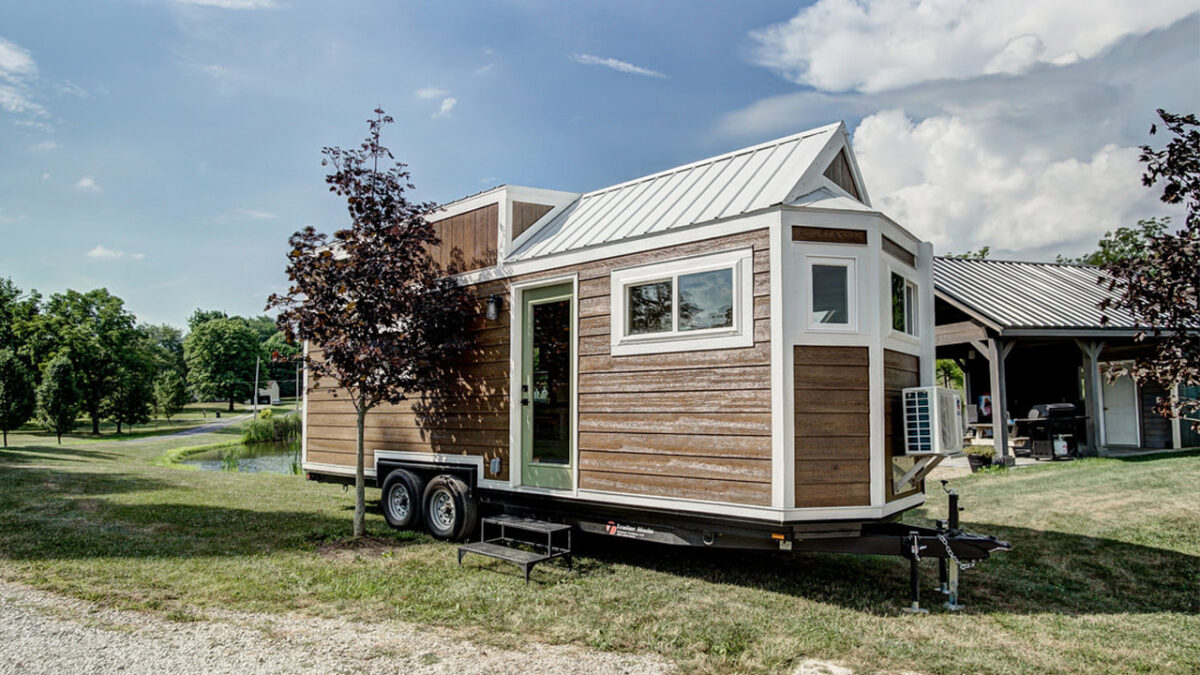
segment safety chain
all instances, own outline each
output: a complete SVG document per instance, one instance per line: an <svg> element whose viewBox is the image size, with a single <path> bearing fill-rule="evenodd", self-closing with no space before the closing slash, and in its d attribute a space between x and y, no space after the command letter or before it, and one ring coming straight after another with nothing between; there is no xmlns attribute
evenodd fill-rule
<svg viewBox="0 0 1200 675"><path fill-rule="evenodd" d="M961 562L953 552L946 538L940 532L937 535L938 540L944 545L949 559L958 565L959 569L964 571L973 568L979 561Z"/></svg>

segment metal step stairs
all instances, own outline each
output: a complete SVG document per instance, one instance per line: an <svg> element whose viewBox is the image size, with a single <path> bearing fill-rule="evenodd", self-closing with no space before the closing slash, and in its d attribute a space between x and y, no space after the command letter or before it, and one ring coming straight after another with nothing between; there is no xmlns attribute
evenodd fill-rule
<svg viewBox="0 0 1200 675"><path fill-rule="evenodd" d="M573 569L571 546L571 536L572 526L510 515L504 514L481 518L481 541L463 544L458 550L458 562L460 566L465 555L470 553L512 562L522 569L527 584L529 582L531 569L538 563L557 558L565 558L569 570ZM526 533L535 537L545 536L544 542L508 536L510 530ZM528 551L517 546L527 546L536 550ZM489 528L495 536L488 537Z"/></svg>

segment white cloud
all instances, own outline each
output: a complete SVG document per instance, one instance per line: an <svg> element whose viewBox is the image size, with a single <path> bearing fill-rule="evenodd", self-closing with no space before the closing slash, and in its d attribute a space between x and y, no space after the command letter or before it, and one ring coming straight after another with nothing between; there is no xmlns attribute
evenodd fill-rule
<svg viewBox="0 0 1200 675"><path fill-rule="evenodd" d="M110 249L102 245L97 245L86 253L87 257L94 259L109 260L127 258L135 260L142 260L145 256L141 253L128 253L118 250Z"/></svg>
<svg viewBox="0 0 1200 675"><path fill-rule="evenodd" d="M457 104L457 99L451 97L447 97L442 100L438 111L434 113L431 117L435 119L448 117L450 113Z"/></svg>
<svg viewBox="0 0 1200 675"><path fill-rule="evenodd" d="M60 147L57 142L49 141L44 141L32 146L32 149L36 151L47 151L56 149Z"/></svg>
<svg viewBox="0 0 1200 675"><path fill-rule="evenodd" d="M960 79L995 73L1020 74L1039 64L1061 64L1091 58L1123 38L1166 26L1198 10L1194 0L1161 0L1138 2L1127 0L849 0L818 0L788 21L751 33L758 46L755 60L794 82L823 90L876 92L937 79Z"/></svg>
<svg viewBox="0 0 1200 675"><path fill-rule="evenodd" d="M666 74L645 68L623 61L613 58L602 57L586 54L572 54L571 59L578 63L588 65L597 65L609 68L620 72L656 78L667 78Z"/></svg>
<svg viewBox="0 0 1200 675"><path fill-rule="evenodd" d="M495 68L496 64L494 63L488 63L484 65L479 67L473 71L473 75L477 76L481 76L489 72Z"/></svg>
<svg viewBox="0 0 1200 675"><path fill-rule="evenodd" d="M88 98L89 92L79 85L69 80L65 80L54 87L59 93L80 98Z"/></svg>
<svg viewBox="0 0 1200 675"><path fill-rule="evenodd" d="M1014 35L975 65L998 72L960 79L936 79L895 89L840 92L804 90L760 100L726 115L715 128L719 136L759 140L843 119L860 120L852 138L866 185L874 205L923 238L932 240L940 251L962 251L987 245L1002 256L1052 260L1057 253L1075 255L1092 249L1104 232L1149 216L1173 213L1141 184L1137 147L1163 140L1146 136L1157 106L1172 111L1195 110L1200 99L1195 36L1200 30L1200 13L1148 34L1127 36L1098 53L1080 48L1064 54L1040 42L1050 31L1044 27ZM911 50L933 52L940 36L926 42L914 36ZM1056 65L1020 69L1031 58L1057 60ZM853 61L862 47L852 40L840 52ZM843 82L876 82L871 74L846 78ZM970 25L979 19L964 13L960 22ZM865 3L863 13L876 5Z"/></svg>
<svg viewBox="0 0 1200 675"><path fill-rule="evenodd" d="M227 213L221 218L224 220L270 220L279 218L276 214L261 210L238 208Z"/></svg>
<svg viewBox="0 0 1200 675"><path fill-rule="evenodd" d="M274 0L175 0L180 4L204 6L226 9L243 10L268 9L276 6Z"/></svg>
<svg viewBox="0 0 1200 675"><path fill-rule="evenodd" d="M37 78L38 70L35 61L29 51L3 38L0 38L0 110L15 114L37 117L45 114L44 108L33 100L30 83Z"/></svg>
<svg viewBox="0 0 1200 675"><path fill-rule="evenodd" d="M917 123L899 110L879 112L864 119L853 133L858 162L872 192L874 205L927 238L941 251L961 251L986 245L1004 252L1068 247L1136 220L1136 210L1147 195L1139 180L1142 169L1136 148L1106 144L1082 159L1051 156L1043 147L1012 148L1004 137L979 118L950 115L927 118Z"/></svg>
<svg viewBox="0 0 1200 675"><path fill-rule="evenodd" d="M100 193L103 191L92 176L85 176L80 178L75 185L76 189L87 192Z"/></svg>
<svg viewBox="0 0 1200 675"><path fill-rule="evenodd" d="M18 81L28 78L37 77L37 66L29 51L7 40L0 38L0 78L12 82Z"/></svg>
<svg viewBox="0 0 1200 675"><path fill-rule="evenodd" d="M48 172L44 172L41 176L42 180L48 180L51 176L52 175Z"/></svg>
<svg viewBox="0 0 1200 675"><path fill-rule="evenodd" d="M416 91L415 94L418 98L427 100L432 99L442 98L446 97L449 93L448 91L438 88L432 87L426 87Z"/></svg>

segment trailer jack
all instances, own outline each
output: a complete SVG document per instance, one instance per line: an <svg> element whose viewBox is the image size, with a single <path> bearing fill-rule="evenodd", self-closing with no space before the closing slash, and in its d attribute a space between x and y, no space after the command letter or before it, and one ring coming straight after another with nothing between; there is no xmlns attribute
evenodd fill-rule
<svg viewBox="0 0 1200 675"><path fill-rule="evenodd" d="M959 601L959 573L975 566L982 557L975 557L966 562L961 561L951 544L951 539L959 540L967 539L977 543L980 536L963 532L959 527L959 496L956 490L948 489L946 480L941 480L942 489L948 494L949 519L936 521L935 536L940 547L934 549L939 565L939 592L946 596L945 607L951 611L959 611L965 607ZM919 564L922 551L926 549L919 530L912 530L908 534L905 556L910 562L910 605L903 610L912 613L928 613L928 609L920 608ZM987 539L995 546L984 553L984 557L995 551L1007 551L1012 549L1009 544L991 537Z"/></svg>

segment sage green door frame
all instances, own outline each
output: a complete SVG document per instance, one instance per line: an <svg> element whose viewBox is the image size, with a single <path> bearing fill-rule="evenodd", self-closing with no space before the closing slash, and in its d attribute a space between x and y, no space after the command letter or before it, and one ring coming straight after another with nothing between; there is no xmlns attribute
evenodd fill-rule
<svg viewBox="0 0 1200 675"><path fill-rule="evenodd" d="M515 402L520 408L521 485L554 490L569 490L573 489L576 458L577 419L576 382L576 304L573 281L547 286L528 289L521 292L521 370L519 386L519 400ZM566 301L567 305L565 336L568 347L568 365L566 429L567 455L565 463L535 460L535 443L539 430L545 435L546 429L535 429L535 424L543 424L536 414L540 398L548 395L542 375L536 373L534 318L538 307Z"/></svg>

